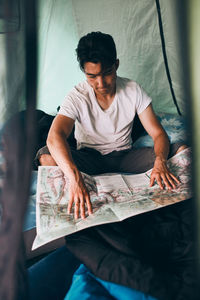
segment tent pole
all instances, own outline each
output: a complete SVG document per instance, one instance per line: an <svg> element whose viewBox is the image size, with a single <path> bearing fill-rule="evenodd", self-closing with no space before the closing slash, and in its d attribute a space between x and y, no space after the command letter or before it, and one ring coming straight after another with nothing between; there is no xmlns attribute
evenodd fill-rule
<svg viewBox="0 0 200 300"><path fill-rule="evenodd" d="M169 84L172 97L174 103L176 107L178 114L181 115L181 112L178 106L178 105L175 94L173 87L172 81L169 68L167 56L166 49L164 33L163 29L162 20L160 4L159 0L155 0L156 4L157 12L158 16L158 20L160 33L161 42L163 55L165 66L167 76Z"/></svg>

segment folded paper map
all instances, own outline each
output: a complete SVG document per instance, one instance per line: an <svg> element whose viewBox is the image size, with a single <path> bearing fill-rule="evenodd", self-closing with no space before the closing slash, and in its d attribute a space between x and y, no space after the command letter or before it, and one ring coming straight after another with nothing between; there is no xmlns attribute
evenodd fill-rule
<svg viewBox="0 0 200 300"><path fill-rule="evenodd" d="M52 166L39 167L38 174L36 205L36 226L37 234L32 249L35 249L51 241L83 229L93 226L106 223L120 221L132 216L147 212L191 198L192 194L191 187L191 149L187 148L174 156L168 160L168 166L170 170L181 182L176 189L169 190L167 189L161 190L156 183L153 187L149 187L151 170L144 173L135 175L113 174L109 174L97 176L92 176L82 173L84 181L88 189L93 209L93 214L88 216L84 219L79 218L75 221L73 211L70 215L66 213L69 198L68 191L68 180L64 175L60 168Z"/></svg>

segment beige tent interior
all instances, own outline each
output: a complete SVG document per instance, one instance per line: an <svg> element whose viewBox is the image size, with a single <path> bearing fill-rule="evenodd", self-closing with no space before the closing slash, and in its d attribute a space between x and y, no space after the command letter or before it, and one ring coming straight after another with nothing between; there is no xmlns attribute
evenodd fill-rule
<svg viewBox="0 0 200 300"><path fill-rule="evenodd" d="M116 42L118 57L120 61L118 76L129 78L138 82L152 99L153 107L158 116L171 116L185 125L184 130L191 137L187 141L194 149L193 155L195 160L193 185L196 201L194 207L198 207L200 161L199 157L200 149L198 136L199 132L199 77L198 58L199 48L198 29L200 6L199 1L159 0L39 0L35 1L15 0L0 0L0 129L3 130L5 124L9 124L6 129L8 138L5 158L1 157L1 165L6 162L7 168L4 177L0 179L1 197L0 254L0 299L27 299L26 271L17 276L18 263L24 271L24 265L25 259L22 230L24 222L24 217L27 213L27 203L35 200L35 194L30 195L30 186L36 178L36 172L31 169L37 135L37 121L34 114L35 109L41 110L50 115L56 115L57 108L62 102L65 96L76 84L85 78L77 63L75 50L79 39L85 34L92 31L99 31L111 34ZM53 249L63 244L58 240L58 244L34 253L27 250L29 258ZM23 126L19 120L15 119L16 113L26 110ZM32 241L35 230L26 239ZM27 225L28 232L36 225ZM31 176L33 172L35 177L31 181ZM196 135L191 135L192 130ZM197 221L194 226L198 226Z"/></svg>

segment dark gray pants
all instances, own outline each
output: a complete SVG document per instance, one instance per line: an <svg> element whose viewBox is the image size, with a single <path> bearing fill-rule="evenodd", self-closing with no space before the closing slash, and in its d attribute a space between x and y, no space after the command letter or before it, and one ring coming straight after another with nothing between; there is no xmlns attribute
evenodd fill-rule
<svg viewBox="0 0 200 300"><path fill-rule="evenodd" d="M138 148L133 148L126 150L118 151L114 151L108 154L104 155L97 151L93 149L89 148L85 148L78 150L71 146L71 151L73 159L79 171L86 173L90 175L95 175L105 173L110 173L114 172L119 173L142 173L152 168L155 160L155 156L154 149L150 147ZM35 161L38 166L38 158L43 154L50 154L47 145L38 151ZM182 144L181 143L171 144L170 149L169 158L175 154L178 149Z"/></svg>

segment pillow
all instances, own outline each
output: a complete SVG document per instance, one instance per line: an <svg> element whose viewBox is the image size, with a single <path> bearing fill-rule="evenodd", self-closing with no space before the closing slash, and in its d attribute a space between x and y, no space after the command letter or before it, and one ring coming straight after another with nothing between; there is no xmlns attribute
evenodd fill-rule
<svg viewBox="0 0 200 300"><path fill-rule="evenodd" d="M178 142L182 142L187 143L188 137L187 131L186 122L185 118L181 116L173 114L167 114L163 113L158 115L157 116L166 132L169 138L171 144L174 143ZM153 141L151 137L147 134L146 133L137 139L135 143L133 143L133 146L137 148L146 147L153 147Z"/></svg>
<svg viewBox="0 0 200 300"><path fill-rule="evenodd" d="M103 280L93 275L85 265L81 264L74 274L72 284L67 294L63 300L75 300L80 299L87 300L85 299L111 300L113 299L120 300L124 299L129 300L135 299L136 300L155 300L157 299L149 295L143 293L139 291L122 285L106 281Z"/></svg>

